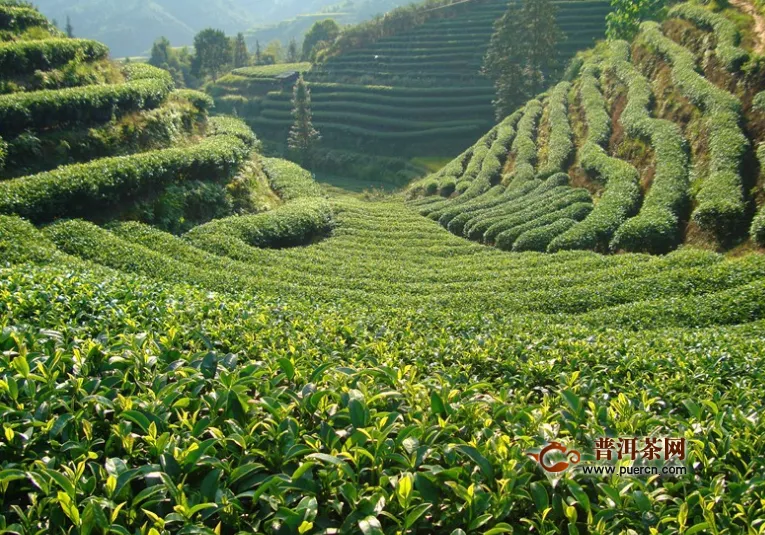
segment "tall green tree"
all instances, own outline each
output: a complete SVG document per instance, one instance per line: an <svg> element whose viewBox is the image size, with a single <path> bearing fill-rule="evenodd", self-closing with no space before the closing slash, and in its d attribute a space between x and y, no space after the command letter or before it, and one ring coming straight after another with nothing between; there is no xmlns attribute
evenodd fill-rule
<svg viewBox="0 0 765 535"><path fill-rule="evenodd" d="M612 11L607 16L607 37L610 39L621 39L630 40L638 33L640 24L646 20L660 20L665 16L668 4L667 0L611 0Z"/></svg>
<svg viewBox="0 0 765 535"><path fill-rule="evenodd" d="M259 40L256 40L255 57L255 64L257 65L261 65L262 63L262 53L261 46Z"/></svg>
<svg viewBox="0 0 765 535"><path fill-rule="evenodd" d="M315 148L321 138L319 131L314 128L312 120L311 99L310 90L301 74L294 87L292 103L293 108L292 113L294 122L289 133L288 142L288 147L301 165L311 165Z"/></svg>
<svg viewBox="0 0 765 535"><path fill-rule="evenodd" d="M276 39L269 42L262 54L262 62L265 64L272 64L281 63L283 60L283 47L281 41Z"/></svg>
<svg viewBox="0 0 765 535"><path fill-rule="evenodd" d="M74 31L70 16L67 15L66 19L66 23L65 30L67 37L72 38L74 37Z"/></svg>
<svg viewBox="0 0 765 535"><path fill-rule="evenodd" d="M164 68L163 65L169 65L171 61L172 53L171 43L166 37L162 36L154 42L148 63L159 68Z"/></svg>
<svg viewBox="0 0 765 535"><path fill-rule="evenodd" d="M250 62L249 54L243 33L239 32L234 40L233 49L233 63L235 68L246 67Z"/></svg>
<svg viewBox="0 0 765 535"><path fill-rule="evenodd" d="M287 63L294 63L298 62L300 58L298 49L298 45L296 39L292 38L289 43L288 47L287 56Z"/></svg>
<svg viewBox="0 0 765 535"><path fill-rule="evenodd" d="M198 33L194 39L195 56L193 66L193 71L196 76L210 76L215 82L219 75L227 69L232 60L232 50L231 43L223 31L209 28Z"/></svg>
<svg viewBox="0 0 765 535"><path fill-rule="evenodd" d="M332 19L315 22L306 34L304 38L302 56L305 61L313 61L318 51L328 46L335 41L341 32L340 26Z"/></svg>
<svg viewBox="0 0 765 535"><path fill-rule="evenodd" d="M556 8L550 0L522 0L522 3L511 2L507 10L496 23L487 53L484 59L483 72L493 81L496 91L496 97L494 103L497 118L501 119L513 112L521 104L540 93L545 88L548 79L555 79L560 69L560 63L557 45L564 37L557 25L556 18Z"/></svg>

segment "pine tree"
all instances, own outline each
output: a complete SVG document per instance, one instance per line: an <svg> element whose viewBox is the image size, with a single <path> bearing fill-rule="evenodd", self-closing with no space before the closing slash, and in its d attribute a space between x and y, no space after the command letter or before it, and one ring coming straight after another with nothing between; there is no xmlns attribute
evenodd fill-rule
<svg viewBox="0 0 765 535"><path fill-rule="evenodd" d="M259 40L256 40L255 59L255 64L257 65L261 65L262 63L262 55L261 46Z"/></svg>
<svg viewBox="0 0 765 535"><path fill-rule="evenodd" d="M299 61L299 57L298 46L297 42L294 38L289 41L287 56L287 63L295 63Z"/></svg>
<svg viewBox="0 0 765 535"><path fill-rule="evenodd" d="M294 123L290 131L288 139L288 147L295 154L296 158L301 165L310 165L315 147L321 138L319 131L314 128L312 121L311 100L310 91L301 74L294 88L292 104L293 106L292 114L294 118Z"/></svg>
<svg viewBox="0 0 765 535"><path fill-rule="evenodd" d="M529 99L543 91L548 80L556 77L560 68L557 45L563 37L556 23L556 9L550 0L523 0L521 4L511 3L505 13L495 24L495 29L484 61L483 72L493 80L497 94L494 103L498 120L504 118Z"/></svg>
<svg viewBox="0 0 765 535"><path fill-rule="evenodd" d="M65 31L67 35L67 37L72 38L74 37L74 32L70 17L67 14Z"/></svg>
<svg viewBox="0 0 765 535"><path fill-rule="evenodd" d="M240 68L249 65L249 54L243 33L238 33L235 39L233 47L233 63L235 68Z"/></svg>

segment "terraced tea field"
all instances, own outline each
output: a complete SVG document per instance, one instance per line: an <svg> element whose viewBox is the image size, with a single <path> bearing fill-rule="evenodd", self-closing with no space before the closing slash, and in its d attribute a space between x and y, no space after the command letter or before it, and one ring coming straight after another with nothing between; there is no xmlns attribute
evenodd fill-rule
<svg viewBox="0 0 765 535"><path fill-rule="evenodd" d="M750 237L763 245L762 215L755 216L759 166L752 167L753 151L764 140L758 124L764 110L757 103L759 87L745 82L740 71L751 55L739 45L739 32L733 22L703 8L684 4L673 9L663 26L647 21L632 45L619 40L603 44L584 56L580 74L573 84L565 81L498 125L456 160L414 188L413 193L431 195L413 202L420 213L440 222L453 233L507 250L522 251L598 250L666 253L684 242L731 247ZM704 76L708 73L721 81L716 85ZM714 66L703 58L714 57Z"/></svg>
<svg viewBox="0 0 765 535"><path fill-rule="evenodd" d="M178 89L156 68L113 66L99 53L77 65L83 79L58 78L59 64L41 66L47 80L70 80L69 87L38 88L28 71L2 75L1 116L0 189L0 534L239 535L592 533L757 534L765 530L765 395L765 259L753 240L727 255L691 243L663 255L556 247L554 253L528 251L586 225L603 248L624 228L656 230L655 222L686 223L665 217L685 194L692 219L729 229L728 210L738 210L727 186L749 176L730 162L760 141L750 81L740 73L745 54L712 11L685 5L664 25L646 24L635 43L612 42L583 57L582 72L507 118L462 157L403 194L355 193L318 185L311 173L290 162L261 156L255 136L240 120L208 116L209 97ZM556 442L581 452L582 467L593 465L601 439L684 439L680 475L620 475L642 466L626 452L610 476L571 469L550 475L529 454ZM8 14L22 8L0 2L0 30L14 39L0 44L0 57L35 49L80 47L25 11L49 36L8 26ZM730 78L700 76L694 43L715 48L705 63L711 75L730 68ZM745 222L754 222L760 185L744 190ZM199 207L221 206L219 186L238 203L223 214L197 213ZM464 239L466 229L478 239L491 229L502 248ZM688 95L679 115L662 100ZM715 128L707 144L682 139ZM32 135L43 149L35 160L26 152ZM584 173L602 173L600 190ZM733 81L727 93L709 79ZM648 65L659 73L649 85Z"/></svg>
<svg viewBox="0 0 765 535"><path fill-rule="evenodd" d="M478 74L493 31L493 24L506 11L506 0L485 0L446 8L454 14L426 21L412 29L342 54L314 67L306 76L312 91L315 126L323 133L323 149L348 149L387 156L454 155L465 148L467 139L476 138L492 126L494 90L490 82ZM241 115L261 138L283 144L291 124L291 88L262 91L246 88L246 81L237 79L240 89L230 87L234 79L228 77L211 89L223 99L245 98L238 109ZM601 0L571 0L557 2L559 26L568 39L560 44L562 61L566 62L579 50L587 49L604 36L606 15L610 9L608 2Z"/></svg>

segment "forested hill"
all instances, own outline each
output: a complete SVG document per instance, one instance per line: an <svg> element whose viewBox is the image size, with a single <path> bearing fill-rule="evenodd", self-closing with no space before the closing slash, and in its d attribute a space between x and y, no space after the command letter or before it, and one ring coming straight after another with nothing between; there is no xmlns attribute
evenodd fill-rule
<svg viewBox="0 0 765 535"><path fill-rule="evenodd" d="M174 44L191 44L195 33L207 27L214 27L232 33L245 30L255 25L272 23L294 17L299 14L315 12L336 3L336 0L198 0L38 0L34 2L46 16L57 21L63 29L67 16L70 17L77 37L97 39L107 44L115 57L139 55L147 51L158 36L166 36Z"/></svg>

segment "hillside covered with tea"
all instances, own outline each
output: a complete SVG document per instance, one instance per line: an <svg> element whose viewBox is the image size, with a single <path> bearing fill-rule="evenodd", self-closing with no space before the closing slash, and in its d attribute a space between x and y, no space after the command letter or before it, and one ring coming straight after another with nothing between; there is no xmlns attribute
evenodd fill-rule
<svg viewBox="0 0 765 535"><path fill-rule="evenodd" d="M605 43L577 57L576 74L504 120L459 157L411 191L426 198L412 201L419 211L456 234L507 250L526 251L590 250L665 253L684 243L723 248L734 247L749 238L761 245L765 244L765 216L759 207L762 203L763 125L765 96L759 57L741 47L741 36L735 20L696 5L682 4L671 9L665 23L645 22L632 43L616 40Z"/></svg>
<svg viewBox="0 0 765 535"><path fill-rule="evenodd" d="M579 55L567 77L493 127L452 163L396 193L350 191L318 182L312 173L289 161L267 157L259 139L242 119L218 114L206 93L176 89L167 72L146 65L114 63L101 43L65 37L24 1L0 1L0 534L237 535L346 535L559 533L756 534L765 526L765 422L765 262L759 230L763 205L760 174L762 61L756 18L732 7L679 4L660 21L643 23L633 41L611 39ZM571 470L549 478L529 454L557 441L577 449L590 464L597 439L605 437L670 437L685 440L684 474L670 476L598 475ZM627 456L613 466L637 466ZM260 78L278 76L261 67Z"/></svg>
<svg viewBox="0 0 765 535"><path fill-rule="evenodd" d="M467 2L432 2L428 7L394 10L384 17L347 29L311 70L301 68L311 89L314 123L322 135L321 153L326 168L350 168L360 173L364 165L375 167L381 175L391 167L402 168L402 179L387 177L401 186L412 178L402 160L418 157L450 157L470 146L466 141L479 137L494 124L494 91L491 81L481 74L482 63L497 21L507 9L506 0L479 0ZM235 70L207 89L227 110L234 110L275 150L283 149L292 121L291 110L292 86L275 80L265 84L259 67L247 67ZM605 35L605 17L611 8L606 0L564 0L553 3L563 37L559 45L561 67L580 50L588 48ZM363 165L341 167L343 156L348 161L361 160ZM282 73L294 70L293 66L284 66ZM341 150L346 155L330 154Z"/></svg>

